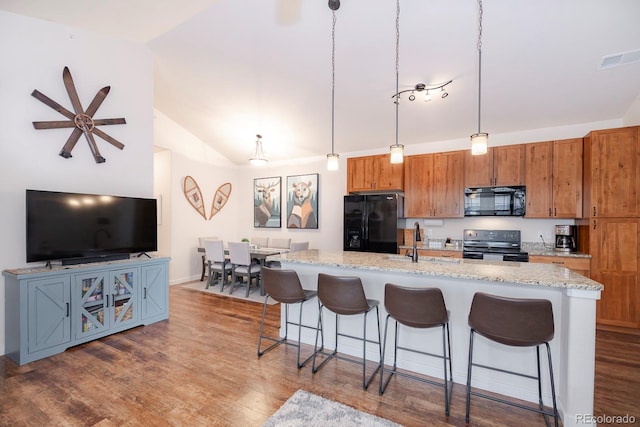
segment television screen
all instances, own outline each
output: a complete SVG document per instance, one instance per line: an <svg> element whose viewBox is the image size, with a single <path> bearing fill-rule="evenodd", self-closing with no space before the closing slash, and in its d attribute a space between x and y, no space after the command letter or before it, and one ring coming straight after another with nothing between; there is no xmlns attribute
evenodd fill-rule
<svg viewBox="0 0 640 427"><path fill-rule="evenodd" d="M95 261L112 256L128 257L128 254L157 251L157 207L155 199L138 198L31 190L26 190L26 254L27 262L75 259L79 258Z"/></svg>

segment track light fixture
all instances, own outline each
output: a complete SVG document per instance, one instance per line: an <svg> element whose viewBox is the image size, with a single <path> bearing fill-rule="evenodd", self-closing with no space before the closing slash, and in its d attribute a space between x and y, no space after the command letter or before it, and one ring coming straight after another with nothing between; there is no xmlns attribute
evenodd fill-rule
<svg viewBox="0 0 640 427"><path fill-rule="evenodd" d="M392 96L392 99L399 100L401 95L407 92L411 92L408 98L410 101L414 101L416 98L415 93L418 92L418 93L425 92L425 101L427 102L431 100L431 94L440 89L440 95L443 99L447 97L448 93L445 88L448 84L452 83L452 80L447 81L447 82L439 84L429 84L419 83L415 85L412 89L408 89L398 92Z"/></svg>

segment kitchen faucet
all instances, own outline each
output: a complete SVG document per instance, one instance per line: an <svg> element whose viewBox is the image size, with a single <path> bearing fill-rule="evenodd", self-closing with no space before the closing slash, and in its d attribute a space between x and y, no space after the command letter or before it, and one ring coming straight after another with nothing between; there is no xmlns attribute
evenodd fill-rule
<svg viewBox="0 0 640 427"><path fill-rule="evenodd" d="M413 251L411 258L412 258L412 262L418 262L418 257L417 242L421 240L419 223L416 221L414 224L414 230L413 249L412 247Z"/></svg>

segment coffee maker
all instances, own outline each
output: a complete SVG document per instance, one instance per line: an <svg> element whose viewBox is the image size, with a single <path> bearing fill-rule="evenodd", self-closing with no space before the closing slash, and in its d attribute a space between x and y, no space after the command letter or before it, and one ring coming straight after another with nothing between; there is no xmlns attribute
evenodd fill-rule
<svg viewBox="0 0 640 427"><path fill-rule="evenodd" d="M575 252L577 245L576 239L577 241L576 227L572 225L555 225L555 251L564 252Z"/></svg>

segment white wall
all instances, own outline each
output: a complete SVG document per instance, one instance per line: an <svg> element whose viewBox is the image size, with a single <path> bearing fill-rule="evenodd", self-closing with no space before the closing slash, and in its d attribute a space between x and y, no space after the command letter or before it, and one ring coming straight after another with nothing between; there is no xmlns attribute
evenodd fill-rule
<svg viewBox="0 0 640 427"><path fill-rule="evenodd" d="M640 94L628 110L623 119L624 126L635 126L640 125Z"/></svg>
<svg viewBox="0 0 640 427"><path fill-rule="evenodd" d="M0 212L0 270L27 266L25 251L25 189L33 189L110 194L144 197L153 197L152 72L152 58L149 50L142 45L120 41L42 21L0 11L0 177L0 198L2 205ZM102 126L102 130L123 143L126 147L121 152L97 137L98 148L107 161L96 165L84 138L77 143L70 159L61 158L58 153L70 135L71 129L34 130L31 121L66 120L63 116L29 95L36 89L72 111L71 105L63 84L62 71L65 66L69 67L82 103L85 109L101 87L111 85L111 91L96 114L100 118L126 118L127 125ZM0 278L0 355L5 352L4 280Z"/></svg>

